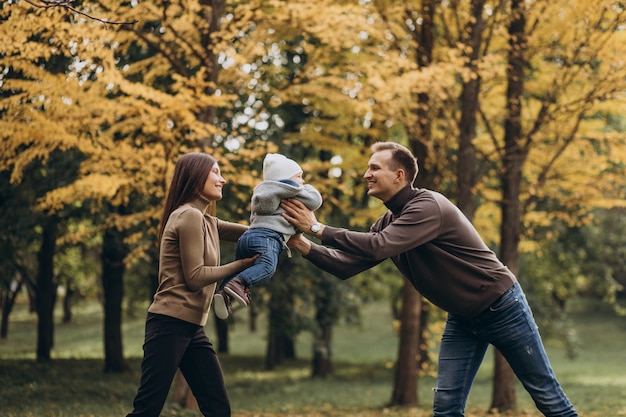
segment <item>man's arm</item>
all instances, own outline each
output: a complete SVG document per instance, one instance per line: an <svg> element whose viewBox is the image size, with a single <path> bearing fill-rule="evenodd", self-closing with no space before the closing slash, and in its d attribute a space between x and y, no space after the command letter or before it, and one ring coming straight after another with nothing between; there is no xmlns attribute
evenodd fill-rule
<svg viewBox="0 0 626 417"><path fill-rule="evenodd" d="M287 246L298 251L305 257L311 252L312 242L304 237L302 234L294 234L287 242Z"/></svg>
<svg viewBox="0 0 626 417"><path fill-rule="evenodd" d="M301 234L296 234L286 243L289 247L294 249L301 253L305 258L321 269L330 273L343 280L350 278L382 262L382 260L374 260L355 255L336 249L329 248L316 244L312 242Z"/></svg>
<svg viewBox="0 0 626 417"><path fill-rule="evenodd" d="M395 256L432 241L440 234L442 222L442 215L439 207L435 201L427 197L419 205L415 205L405 208L400 216L396 217L383 228L377 226L382 218L377 221L369 232L360 232L323 225L315 235L326 246L330 246L355 255L373 259L381 260ZM317 222L315 215L302 204L289 198L280 203L286 212L282 215L297 228L306 233L312 234L310 230L311 226Z"/></svg>

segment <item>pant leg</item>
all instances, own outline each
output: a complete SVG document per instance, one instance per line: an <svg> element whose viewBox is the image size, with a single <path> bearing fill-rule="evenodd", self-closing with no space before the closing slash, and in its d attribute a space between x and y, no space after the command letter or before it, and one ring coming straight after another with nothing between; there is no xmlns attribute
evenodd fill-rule
<svg viewBox="0 0 626 417"><path fill-rule="evenodd" d="M574 417L578 415L570 401L565 394L556 377L546 352L527 300L520 286L516 284L506 294L479 317L483 327L481 331L490 341L505 357L520 381L531 396L537 407L546 417Z"/></svg>
<svg viewBox="0 0 626 417"><path fill-rule="evenodd" d="M198 403L200 410L205 417L231 417L231 408L221 366L213 346L208 339L204 331L201 327L191 341L184 356L181 361L180 366L181 371L185 377Z"/></svg>
<svg viewBox="0 0 626 417"><path fill-rule="evenodd" d="M133 405L133 411L127 417L158 417L161 412L167 398L172 382L180 361L183 356L190 337L185 334L186 325L190 324L174 318L162 315L149 313L145 326L144 356L141 367L142 373L140 384Z"/></svg>
<svg viewBox="0 0 626 417"><path fill-rule="evenodd" d="M434 391L433 413L434 417L464 417L464 411L473 382L487 350L488 343L478 338L469 323L450 315L447 320L442 339L439 353L437 382Z"/></svg>
<svg viewBox="0 0 626 417"><path fill-rule="evenodd" d="M239 239L236 252L236 259L247 258L259 254L259 258L257 258L252 266L238 273L237 277L241 278L246 284L249 287L259 284L271 278L276 271L278 263L279 256L283 249L285 244L282 234L265 228L254 228L249 230Z"/></svg>

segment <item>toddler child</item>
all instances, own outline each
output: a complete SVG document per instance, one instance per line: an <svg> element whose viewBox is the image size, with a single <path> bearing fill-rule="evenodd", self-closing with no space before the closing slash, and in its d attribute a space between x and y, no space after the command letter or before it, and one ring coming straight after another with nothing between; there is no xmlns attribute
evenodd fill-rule
<svg viewBox="0 0 626 417"><path fill-rule="evenodd" d="M250 228L237 240L235 259L254 257L255 253L260 255L251 267L223 281L221 286L214 295L214 304L217 317L224 320L231 314L231 301L236 301L244 306L250 304L249 288L271 278L276 270L280 253L286 246L286 241L298 231L280 214L285 211L280 207L281 199L296 198L312 211L316 210L322 205L322 197L314 187L304 183L302 170L298 163L280 154L268 153L263 161L263 181L255 187L251 200Z"/></svg>

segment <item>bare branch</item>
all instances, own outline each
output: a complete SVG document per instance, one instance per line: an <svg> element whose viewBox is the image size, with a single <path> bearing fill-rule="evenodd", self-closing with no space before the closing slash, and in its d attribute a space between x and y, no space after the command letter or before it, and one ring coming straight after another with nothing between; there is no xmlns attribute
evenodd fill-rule
<svg viewBox="0 0 626 417"><path fill-rule="evenodd" d="M98 18L80 10L76 9L72 4L74 0L23 0L27 3L37 8L47 9L55 7L61 7L78 14L86 17L90 19L98 21L104 24L119 25L131 25L137 22L137 20L129 21L111 21L104 19Z"/></svg>

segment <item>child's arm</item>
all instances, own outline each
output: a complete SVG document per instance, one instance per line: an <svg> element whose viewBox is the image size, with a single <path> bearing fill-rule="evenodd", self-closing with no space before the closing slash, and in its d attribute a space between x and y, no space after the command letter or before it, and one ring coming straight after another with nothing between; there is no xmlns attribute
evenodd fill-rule
<svg viewBox="0 0 626 417"><path fill-rule="evenodd" d="M278 181L269 180L263 182L256 186L253 192L251 203L253 213L264 215L270 215L276 213L279 208L280 202L284 199L296 196L299 191L304 189L303 187L298 185L296 186Z"/></svg>
<svg viewBox="0 0 626 417"><path fill-rule="evenodd" d="M283 199L295 198L303 202L308 209L315 210L321 206L322 202L322 198L319 192L313 187L307 184L302 186L298 185L293 185L283 182L270 180L262 182L255 188L252 198L252 209L254 213L262 215L268 215L276 213Z"/></svg>
<svg viewBox="0 0 626 417"><path fill-rule="evenodd" d="M308 209L314 211L318 209L322 204L322 198L320 193L312 186L306 183L303 190L299 191L296 195L292 196L303 203Z"/></svg>

